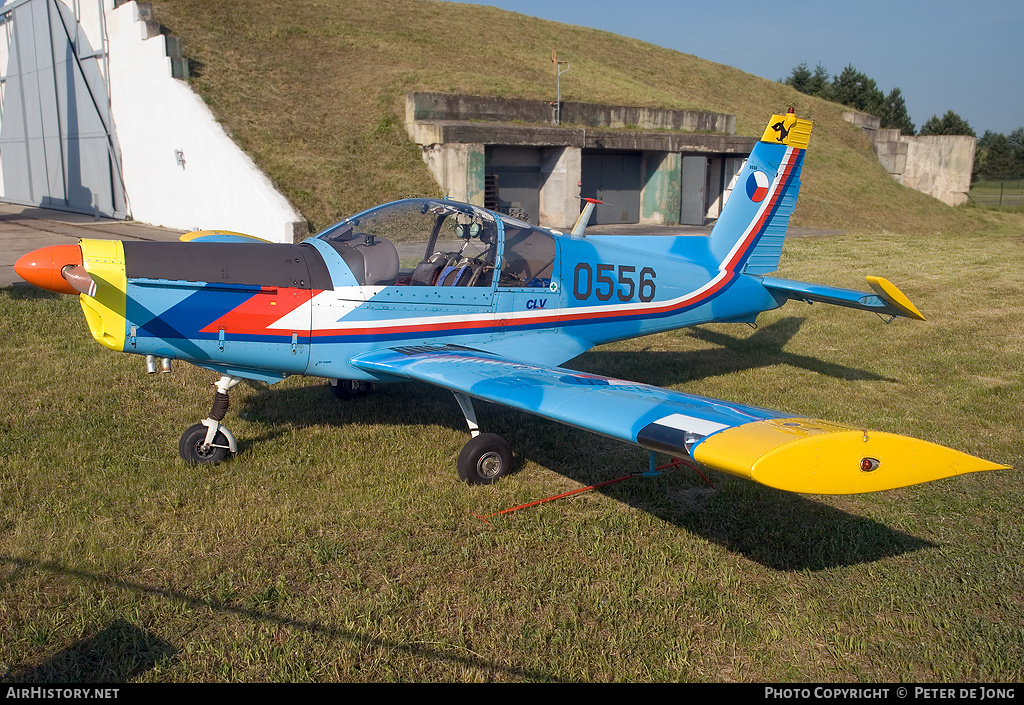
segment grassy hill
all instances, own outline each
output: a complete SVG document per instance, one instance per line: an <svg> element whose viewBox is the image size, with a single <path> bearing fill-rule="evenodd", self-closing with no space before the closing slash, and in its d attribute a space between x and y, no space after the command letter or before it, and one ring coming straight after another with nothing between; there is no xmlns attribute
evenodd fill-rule
<svg viewBox="0 0 1024 705"><path fill-rule="evenodd" d="M974 230L983 216L947 205L899 185L881 168L864 135L841 119L842 107L724 65L607 32L556 23L488 7L419 0L346 0L340 3L317 0L254 3L240 0L153 0L156 17L168 30L184 39L185 52L192 62L192 84L237 141L317 229L359 209L393 198L438 193L438 188L403 130L405 92L423 90L548 100L555 96L549 52L554 49L573 66L561 83L564 100L736 113L738 134L758 136L769 114L791 107L815 122L794 224L802 226L916 233Z"/></svg>

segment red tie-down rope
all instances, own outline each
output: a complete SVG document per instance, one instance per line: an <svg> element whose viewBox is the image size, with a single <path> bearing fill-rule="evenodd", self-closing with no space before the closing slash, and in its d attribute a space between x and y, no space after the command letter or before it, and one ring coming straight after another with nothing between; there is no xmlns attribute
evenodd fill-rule
<svg viewBox="0 0 1024 705"><path fill-rule="evenodd" d="M671 458L670 463L657 467L653 471L637 471L621 477L605 481L589 486L580 488L557 495L502 510L494 513L482 516L475 513L471 514L485 523L490 524L488 519L497 516L510 513L518 510L538 505L623 481L636 477L653 476L668 468L674 468L683 465L697 473L710 487L714 488L714 486L695 464L683 459Z"/></svg>

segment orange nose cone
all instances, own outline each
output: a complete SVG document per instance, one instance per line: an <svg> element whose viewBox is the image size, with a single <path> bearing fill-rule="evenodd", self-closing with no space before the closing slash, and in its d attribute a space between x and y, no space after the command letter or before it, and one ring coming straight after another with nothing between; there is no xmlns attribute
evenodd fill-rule
<svg viewBox="0 0 1024 705"><path fill-rule="evenodd" d="M65 266L82 265L83 261L81 249L78 245L57 245L38 249L23 256L15 262L15 272L27 282L44 289L58 293L71 294L76 295L80 293L63 278L61 273Z"/></svg>

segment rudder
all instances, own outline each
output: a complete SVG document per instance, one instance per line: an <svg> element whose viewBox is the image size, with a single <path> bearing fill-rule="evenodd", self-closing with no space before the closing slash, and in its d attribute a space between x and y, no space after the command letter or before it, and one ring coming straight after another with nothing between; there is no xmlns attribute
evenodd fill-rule
<svg viewBox="0 0 1024 705"><path fill-rule="evenodd" d="M722 269L752 274L762 274L775 271L778 266L790 218L795 207L800 186L800 173L812 126L812 121L799 119L792 111L786 115L773 115L760 140L755 146L737 179L735 187L710 235L710 250Z"/></svg>

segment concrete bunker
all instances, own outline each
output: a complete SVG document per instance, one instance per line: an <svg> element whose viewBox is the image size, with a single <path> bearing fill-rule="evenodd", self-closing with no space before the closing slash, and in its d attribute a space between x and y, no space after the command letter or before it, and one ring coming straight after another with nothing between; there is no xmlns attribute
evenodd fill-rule
<svg viewBox="0 0 1024 705"><path fill-rule="evenodd" d="M410 137L420 145L425 160L444 192L453 198L508 214L531 223L564 229L572 226L580 211L580 197L597 198L611 205L598 208L592 221L597 224L635 223L646 224L702 224L717 217L729 195L733 181L757 139L735 136L735 116L726 114L573 103L564 103L561 108L562 125L552 125L552 103L432 93L411 93L406 96L406 122Z"/></svg>

